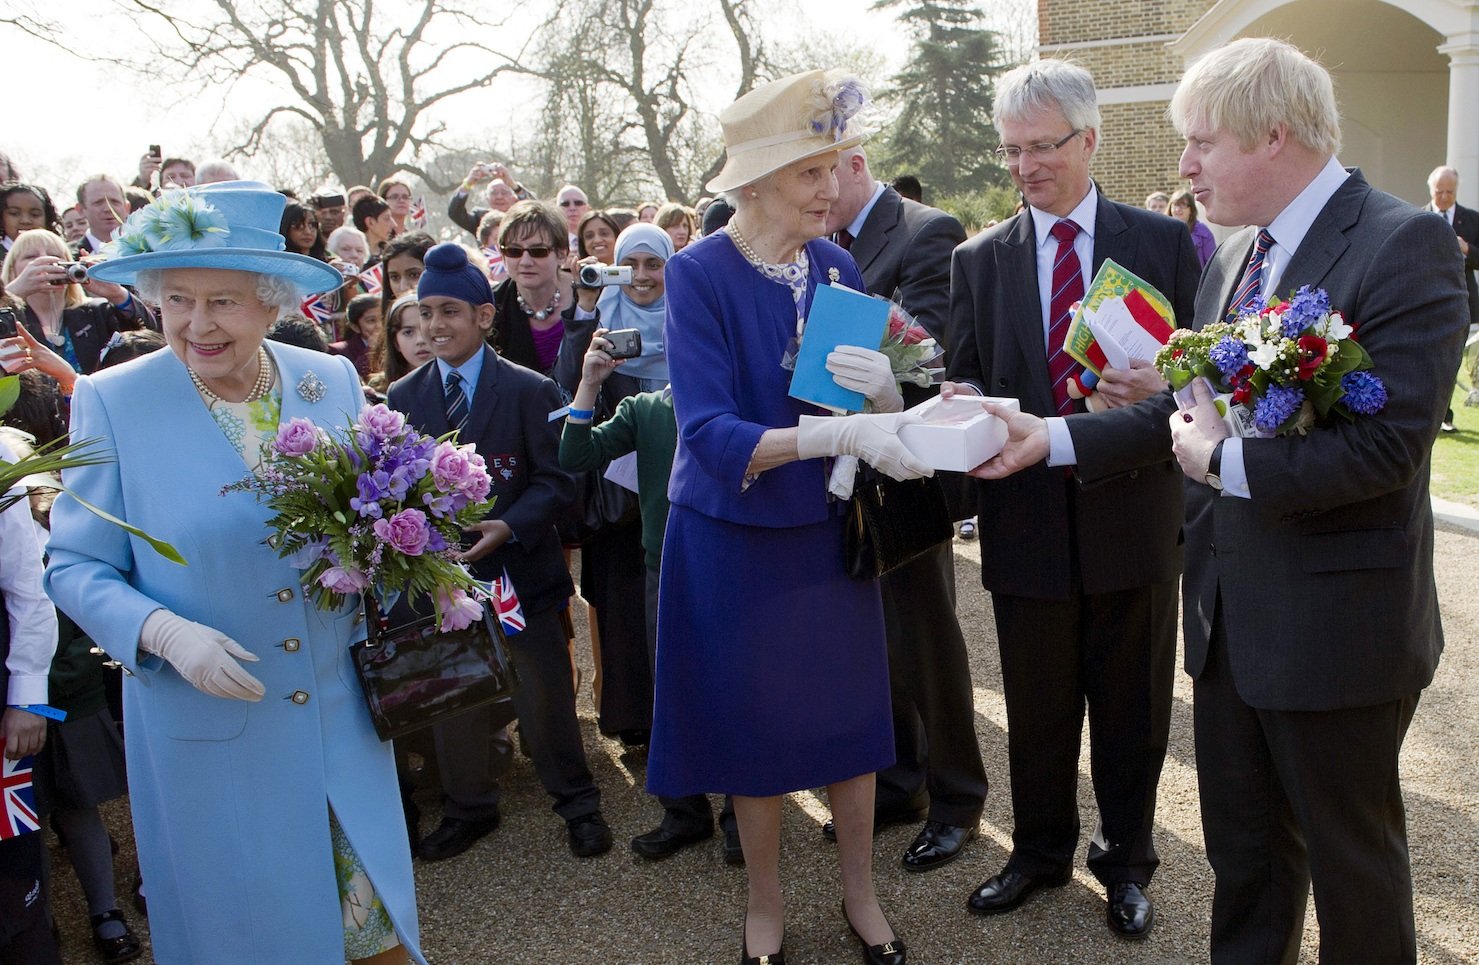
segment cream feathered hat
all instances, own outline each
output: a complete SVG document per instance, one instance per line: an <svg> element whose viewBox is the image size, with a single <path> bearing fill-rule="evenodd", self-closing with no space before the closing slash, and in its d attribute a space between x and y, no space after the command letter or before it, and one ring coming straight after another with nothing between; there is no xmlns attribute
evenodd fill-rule
<svg viewBox="0 0 1479 965"><path fill-rule="evenodd" d="M726 147L726 162L721 172L705 186L712 192L730 191L753 182L799 160L832 151L846 150L862 142L868 133L855 117L868 101L866 89L858 81L843 70L815 70L785 77L757 87L731 104L720 115Z"/></svg>

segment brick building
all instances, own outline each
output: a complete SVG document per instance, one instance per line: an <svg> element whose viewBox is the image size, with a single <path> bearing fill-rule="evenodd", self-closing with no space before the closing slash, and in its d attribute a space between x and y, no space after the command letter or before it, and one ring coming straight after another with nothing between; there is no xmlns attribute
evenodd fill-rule
<svg viewBox="0 0 1479 965"><path fill-rule="evenodd" d="M1314 55L1332 71L1342 112L1344 141L1339 157L1345 164L1359 166L1374 185L1415 203L1427 202L1425 179L1432 167L1447 162L1460 170L1460 203L1479 207L1479 0L1093 0L1038 0L1039 55L1071 59L1094 72L1105 126L1094 173L1109 197L1137 205L1149 192L1180 187L1176 164L1182 144L1165 117L1166 105L1185 66L1205 52L1240 36L1284 37Z"/></svg>

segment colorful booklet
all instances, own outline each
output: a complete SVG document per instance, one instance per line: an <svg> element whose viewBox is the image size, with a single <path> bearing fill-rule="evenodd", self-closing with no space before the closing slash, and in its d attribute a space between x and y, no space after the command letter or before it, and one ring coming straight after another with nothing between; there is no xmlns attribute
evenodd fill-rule
<svg viewBox="0 0 1479 965"><path fill-rule="evenodd" d="M1151 285L1111 260L1106 260L1096 274L1070 324L1063 349L1097 378L1106 364L1125 369L1129 357L1150 361L1158 348L1166 342L1175 326L1174 310L1165 297ZM1103 345L1096 335L1103 335Z"/></svg>
<svg viewBox="0 0 1479 965"><path fill-rule="evenodd" d="M797 355L789 393L792 397L838 412L862 412L865 402L864 394L839 386L825 366L828 355L841 344L877 350L882 343L889 319L889 303L837 284L816 288Z"/></svg>

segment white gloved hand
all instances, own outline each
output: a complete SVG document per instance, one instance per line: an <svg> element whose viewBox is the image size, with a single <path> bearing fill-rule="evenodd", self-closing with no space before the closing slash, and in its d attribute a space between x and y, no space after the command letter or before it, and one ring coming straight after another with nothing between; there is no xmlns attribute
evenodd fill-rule
<svg viewBox="0 0 1479 965"><path fill-rule="evenodd" d="M899 439L897 434L901 426L921 421L917 414L899 413L817 417L801 416L797 432L797 452L800 459L847 455L856 456L892 478L901 480L933 475L933 469L913 455Z"/></svg>
<svg viewBox="0 0 1479 965"><path fill-rule="evenodd" d="M264 686L236 661L241 660L256 662L259 658L219 631L185 619L165 609L159 609L148 615L140 634L140 649L167 660L185 680L202 692L224 698L257 701L264 696Z"/></svg>
<svg viewBox="0 0 1479 965"><path fill-rule="evenodd" d="M875 412L892 413L903 410L903 401L888 358L879 351L855 346L841 345L828 354L826 368L839 386L862 393L872 405Z"/></svg>

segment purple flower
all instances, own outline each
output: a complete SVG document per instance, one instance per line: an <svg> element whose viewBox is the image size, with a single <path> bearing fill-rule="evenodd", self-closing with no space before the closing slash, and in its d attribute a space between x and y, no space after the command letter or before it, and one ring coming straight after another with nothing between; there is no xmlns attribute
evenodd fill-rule
<svg viewBox="0 0 1479 965"><path fill-rule="evenodd" d="M365 590L370 584L368 576L362 571L352 567L346 567L335 565L327 568L320 574L318 581L321 585L333 592L343 594L355 593Z"/></svg>
<svg viewBox="0 0 1479 965"><path fill-rule="evenodd" d="M442 442L437 446L430 459L430 471L437 489L442 492L450 492L459 490L469 478L472 470L465 451L449 442Z"/></svg>
<svg viewBox="0 0 1479 965"><path fill-rule="evenodd" d="M486 500L491 490L491 478L487 472L484 458L470 444L460 447L465 453L470 470L462 485L459 486L459 493L467 497L470 501L479 502Z"/></svg>
<svg viewBox="0 0 1479 965"><path fill-rule="evenodd" d="M1272 433L1298 411L1304 400L1304 392L1300 387L1271 385L1255 405L1254 421L1257 428L1262 431Z"/></svg>
<svg viewBox="0 0 1479 965"><path fill-rule="evenodd" d="M455 497L451 495L435 495L431 493L424 493L422 498L430 513L437 518L443 518L457 510L454 504Z"/></svg>
<svg viewBox="0 0 1479 965"><path fill-rule="evenodd" d="M280 426L273 444L278 453L287 456L300 456L312 452L318 444L319 434L315 425L309 420L296 416L287 423Z"/></svg>
<svg viewBox="0 0 1479 965"><path fill-rule="evenodd" d="M1288 308L1281 317L1282 334L1287 338L1296 338L1330 311L1330 302L1328 294L1322 289L1312 289L1308 285L1300 288L1291 300Z"/></svg>
<svg viewBox="0 0 1479 965"><path fill-rule="evenodd" d="M1372 415L1382 410L1388 400L1388 393L1382 380L1371 371L1356 371L1345 374L1340 382L1345 394L1341 400L1350 412L1361 415Z"/></svg>
<svg viewBox="0 0 1479 965"><path fill-rule="evenodd" d="M1233 335L1226 335L1209 349L1209 358L1217 367L1225 378L1230 378L1238 373L1250 363L1246 344Z"/></svg>
<svg viewBox="0 0 1479 965"><path fill-rule="evenodd" d="M350 499L350 506L362 516L367 516L378 519L384 514L378 501L388 496L388 475L382 472L372 473L360 473L357 482L358 496ZM384 483L378 481L376 477L384 477Z"/></svg>
<svg viewBox="0 0 1479 965"><path fill-rule="evenodd" d="M376 535L389 544L397 551L408 556L419 556L426 550L429 540L429 529L425 514L415 509L405 509L389 519L379 519L374 523L373 528Z"/></svg>
<svg viewBox="0 0 1479 965"><path fill-rule="evenodd" d="M357 428L362 429L374 438L382 442L389 441L405 431L406 425L404 415L383 404L368 405L363 409L357 422Z"/></svg>
<svg viewBox="0 0 1479 965"><path fill-rule="evenodd" d="M434 553L439 553L447 549L448 544L440 532L434 528L429 528L429 534L427 546L427 551Z"/></svg>
<svg viewBox="0 0 1479 965"><path fill-rule="evenodd" d="M464 629L483 617L483 605L469 596L460 588L445 590L438 588L435 593L437 608L441 615L441 630L445 632Z"/></svg>

